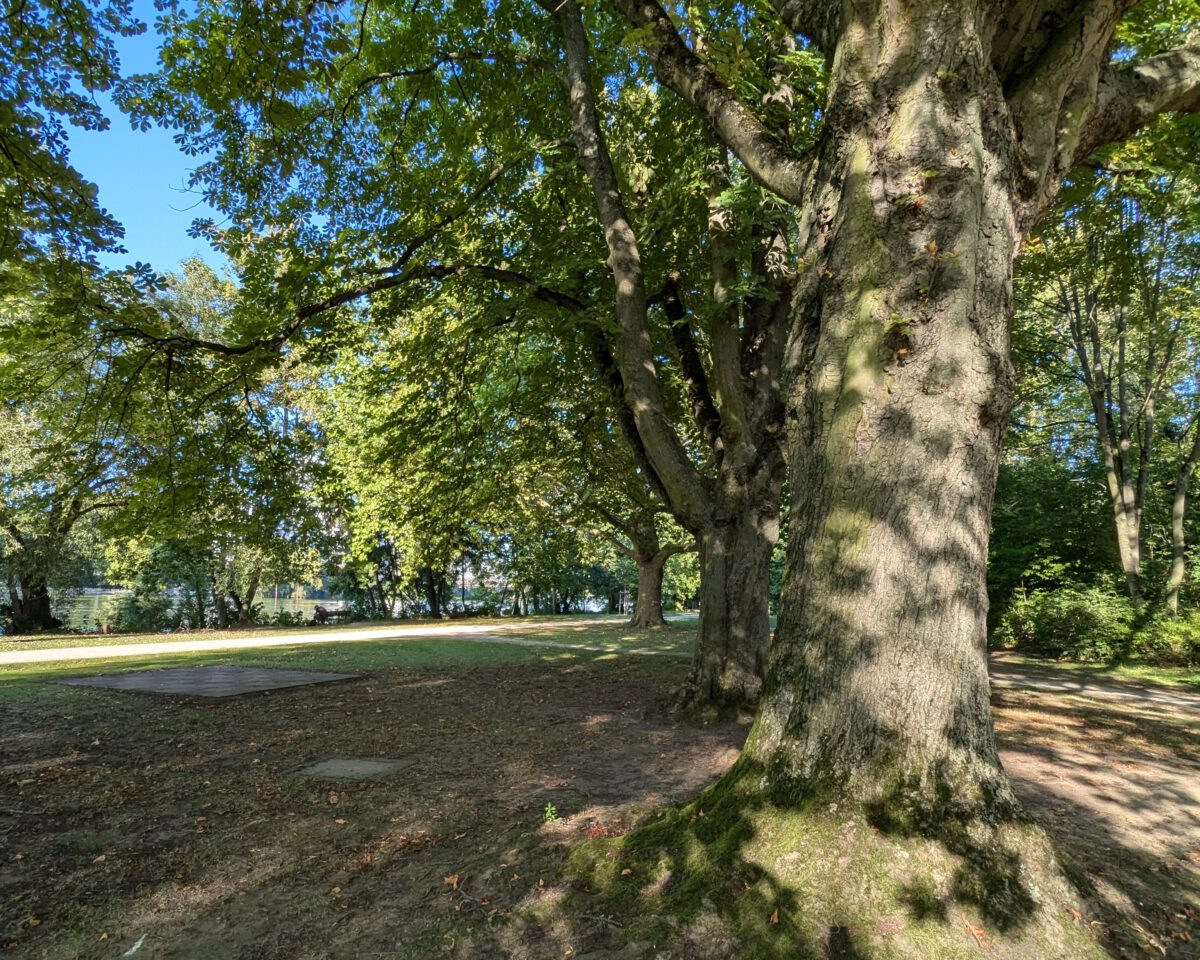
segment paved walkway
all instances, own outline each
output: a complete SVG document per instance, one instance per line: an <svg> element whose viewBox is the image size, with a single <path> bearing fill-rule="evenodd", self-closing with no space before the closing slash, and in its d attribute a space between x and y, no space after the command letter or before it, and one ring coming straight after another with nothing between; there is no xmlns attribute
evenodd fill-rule
<svg viewBox="0 0 1200 960"><path fill-rule="evenodd" d="M219 634L196 640L172 640L65 647L47 647L0 652L0 664L43 663L76 660L150 656L155 654L254 649L271 647L396 639L447 638L495 642L500 639L496 634L539 628L566 627L584 625L615 624L621 621L599 621L595 619L559 620L537 622L525 621L511 624L435 624L401 627L354 627L337 630L311 630L286 634L270 633L223 637ZM541 645L542 641L529 640L519 642ZM573 644L558 644L569 647L580 646Z"/></svg>
<svg viewBox="0 0 1200 960"><path fill-rule="evenodd" d="M623 645L574 643L506 635L530 629L614 625L621 621L588 619L513 622L509 624L430 624L414 626L354 627L338 630L226 637L215 635L210 639L148 642L34 649L0 652L0 665L56 662L127 657L146 657L158 654L251 649L301 645L397 639L419 639L442 638L472 642L497 643L552 649L690 658L689 653ZM993 654L990 669L993 686L1024 689L1165 708L1200 715L1200 693L1091 679L1047 666L1031 666L1008 659L1004 654Z"/></svg>
<svg viewBox="0 0 1200 960"><path fill-rule="evenodd" d="M1064 670L1055 670L1053 666L1033 666L1008 660L1004 654L992 654L989 669L992 686L998 687L1028 689L1059 694L1122 702L1129 706L1141 705L1166 708L1200 715L1200 693L1161 687L1142 687L1127 681L1110 681L1090 679Z"/></svg>

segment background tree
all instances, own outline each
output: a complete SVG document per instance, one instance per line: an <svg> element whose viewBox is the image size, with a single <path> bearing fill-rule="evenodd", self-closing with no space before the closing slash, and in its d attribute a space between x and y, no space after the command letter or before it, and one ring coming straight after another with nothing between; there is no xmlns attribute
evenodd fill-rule
<svg viewBox="0 0 1200 960"><path fill-rule="evenodd" d="M985 663L987 543L1001 442L1013 397L1010 345L1013 259L1076 165L1168 112L1200 109L1200 57L1193 6L1106 0L943 3L867 0L667 11L652 0L615 0L600 9L557 3L539 21L519 6L416 11L389 24L345 19L334 9L272 21L207 5L166 58L182 97L162 108L216 153L211 191L217 206L239 212L229 243L253 248L272 268L252 272L277 301L294 305L283 335L320 313L300 291L328 288L327 306L415 281L489 274L561 309L585 292L576 257L554 257L562 285L458 254L487 252L519 265L536 245L524 225L547 223L545 206L522 218L528 183L543 183L556 155L530 134L565 120L591 193L605 256L588 256L614 310L613 353L641 447L675 514L701 537L706 599L761 581L730 544L749 509L752 544L771 539L778 520L759 479L775 480L786 447L792 502L780 621L760 711L740 764L716 791L742 810L756 802L831 809L848 822L936 837L971 870L985 860L1001 873L957 888L1001 927L1024 926L1004 947L1013 956L1090 952L1065 936L1060 886L1040 887L1047 910L1037 910L1014 868L1017 804L996 758ZM631 219L638 182L622 176L611 145L637 141L604 88L631 92L649 67L691 120L683 158L711 158L707 129L738 168L730 177L776 198L781 214L755 221L765 239L746 268L768 310L754 311L750 294L709 333L718 419L702 413L723 457L714 492L675 427L650 310L669 244ZM819 109L762 94L769 60L814 64L828 81L802 83ZM358 62L371 39L370 70L333 102L313 87L347 51ZM234 90L218 89L205 60L234 46ZM706 171L690 205L706 212L672 221L699 235L713 195ZM497 83L469 85L461 61L510 69L510 84ZM392 178L391 146L361 130L403 130L397 153L417 175ZM628 71L613 70L611 38L630 34ZM535 60L565 75L565 91L531 78ZM728 659L700 657L700 679L729 676ZM244 96L248 77L282 76L261 99ZM720 307L729 261L719 253L709 266ZM315 138L346 166L308 164ZM1055 875L1045 850L1030 842L1022 854ZM754 671L739 663L732 688L750 693ZM745 614L719 631L725 643L754 619ZM256 242L271 229L289 237L290 247ZM680 356L681 382L700 385L686 356ZM423 94L405 81L445 81ZM790 46L818 58L773 56ZM537 155L519 166L485 161ZM395 97L366 98L385 84Z"/></svg>
<svg viewBox="0 0 1200 960"><path fill-rule="evenodd" d="M1107 491L1120 564L1130 598L1138 605L1143 601L1148 509L1164 502L1153 487L1172 486L1186 494L1187 481L1179 485L1176 466L1163 470L1160 453L1171 458L1171 442L1186 444L1199 407L1193 383L1200 360L1200 306L1196 299L1196 281L1200 268L1195 187L1184 177L1154 168L1133 175L1081 177L1065 199L1063 220L1041 234L1023 261L1020 324L1031 328L1043 350L1072 358L1072 375L1047 385L1035 400L1061 437L1070 437L1089 419L1096 456ZM1176 552L1168 543L1160 556Z"/></svg>
<svg viewBox="0 0 1200 960"><path fill-rule="evenodd" d="M579 178L561 62L555 25L508 9L470 8L398 19L374 8L329 8L285 21L262 18L236 4L203 4L194 14L178 10L167 17L163 75L130 84L124 101L139 116L156 116L180 127L184 141L214 153L197 177L211 203L234 214L232 227L199 226L247 269L247 295L291 319L277 335L336 339L344 324L325 315L365 296L396 317L388 302L405 288L484 298L501 317L519 309L558 331L569 324L590 348L582 359L602 376L626 409L619 421L640 469L680 523L701 539L706 601L691 694L698 701L754 699L761 685L769 635L767 573L777 530L782 475L780 377L784 340L779 318L786 309L785 254L792 230L778 205L706 135L704 121L655 85L620 21L605 20L605 75L622 78L609 89L622 183L639 198L644 236L653 239L638 307L656 371L655 457L648 457L642 364L617 347L623 322L613 315L612 291L626 281L613 275L590 185ZM778 98L770 112L792 126L797 143L811 141L812 117L800 120L787 86L799 78L819 82L821 61L779 30L741 52L722 42L712 46L745 80ZM235 68L214 73L206 64L233 54ZM754 57L768 51L773 63L765 73ZM457 112L462 124L445 125L446 110ZM404 129L399 140L379 133Z"/></svg>
<svg viewBox="0 0 1200 960"><path fill-rule="evenodd" d="M84 325L101 316L139 309L140 296L118 277L85 270L85 297L77 300L78 284L66 292L45 284L42 276L25 273L20 296L12 286L0 300L0 525L0 544L12 629L19 633L49 629L60 625L51 608L50 588L76 586L81 573L74 537L82 524L125 504L132 491L133 479L150 458L141 430L147 425L141 396L125 380L128 359L117 346L101 345L89 349L77 343L44 342L43 332L65 321Z"/></svg>

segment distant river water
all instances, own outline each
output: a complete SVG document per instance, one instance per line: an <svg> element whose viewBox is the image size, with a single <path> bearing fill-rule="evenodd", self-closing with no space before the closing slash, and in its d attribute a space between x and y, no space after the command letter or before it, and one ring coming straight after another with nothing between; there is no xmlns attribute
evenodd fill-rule
<svg viewBox="0 0 1200 960"><path fill-rule="evenodd" d="M69 629L85 632L98 631L100 624L109 622L116 607L122 599L131 595L132 591L124 589L89 589L53 600L54 615L59 617ZM335 608L342 605L340 601L325 599L280 598L276 601L272 593L257 597L256 603L261 603L264 613L271 615L278 611L302 612L307 620L312 618L317 605Z"/></svg>

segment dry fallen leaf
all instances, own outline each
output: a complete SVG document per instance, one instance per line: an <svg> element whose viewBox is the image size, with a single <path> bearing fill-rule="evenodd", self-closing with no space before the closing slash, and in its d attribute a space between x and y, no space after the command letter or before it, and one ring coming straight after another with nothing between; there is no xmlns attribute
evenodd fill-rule
<svg viewBox="0 0 1200 960"><path fill-rule="evenodd" d="M631 868L625 868L621 870L621 876L629 876L632 872Z"/></svg>
<svg viewBox="0 0 1200 960"><path fill-rule="evenodd" d="M770 917L770 923L773 925L779 923L779 909L775 908Z"/></svg>
<svg viewBox="0 0 1200 960"><path fill-rule="evenodd" d="M458 889L461 877L457 872L446 876L443 879L444 884L450 886L454 889Z"/></svg>
<svg viewBox="0 0 1200 960"><path fill-rule="evenodd" d="M328 803L335 806L338 802L338 794L335 792L330 792L328 799Z"/></svg>
<svg viewBox="0 0 1200 960"><path fill-rule="evenodd" d="M974 937L981 950L986 950L986 939L984 929L973 926L968 919L965 913L961 913L961 919L968 932Z"/></svg>

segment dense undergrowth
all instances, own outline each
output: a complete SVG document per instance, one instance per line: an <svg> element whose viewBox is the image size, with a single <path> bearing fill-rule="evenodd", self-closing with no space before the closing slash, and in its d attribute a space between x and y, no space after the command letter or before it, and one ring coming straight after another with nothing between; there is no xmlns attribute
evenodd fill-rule
<svg viewBox="0 0 1200 960"><path fill-rule="evenodd" d="M1162 666L1200 666L1200 609L1190 609L1173 618L1162 614L1139 611L1126 597L1099 587L1068 586L1037 590L1016 594L1001 615L993 635L994 644L1003 648L1017 648L1032 654L1085 662L1109 662L1130 658Z"/></svg>

